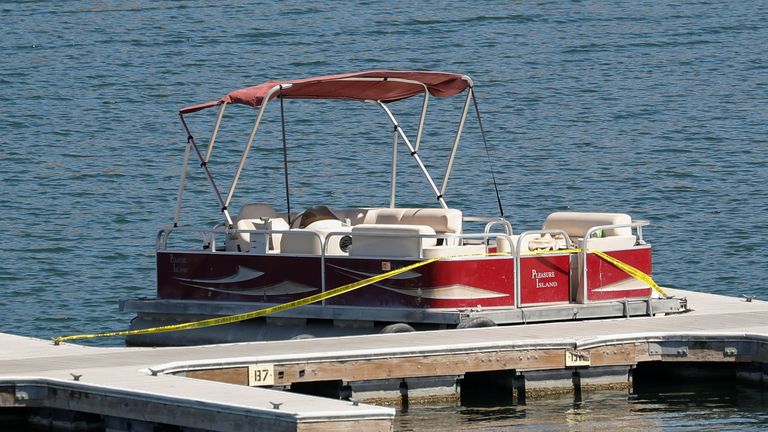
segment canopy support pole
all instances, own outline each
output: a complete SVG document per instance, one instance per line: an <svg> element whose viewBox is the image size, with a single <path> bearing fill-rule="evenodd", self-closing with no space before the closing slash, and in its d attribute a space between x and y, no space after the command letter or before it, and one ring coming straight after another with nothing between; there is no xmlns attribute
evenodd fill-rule
<svg viewBox="0 0 768 432"><path fill-rule="evenodd" d="M290 200L289 183L288 166L287 147L286 128L284 110L284 100L282 96L282 84L280 87L280 96L279 94L280 102L281 124L284 167L284 175L286 195L287 215L288 223L289 227L292 223L291 218L291 209Z"/></svg>
<svg viewBox="0 0 768 432"><path fill-rule="evenodd" d="M213 150L215 142L223 118L225 107L226 109L227 104L225 101L221 106L214 128L210 141L206 154L205 159L206 164L212 155Z"/></svg>
<svg viewBox="0 0 768 432"><path fill-rule="evenodd" d="M419 149L421 139L424 128L424 124L428 105L429 99L429 93L425 87L424 97L417 133L415 144L415 151L418 151Z"/></svg>
<svg viewBox="0 0 768 432"><path fill-rule="evenodd" d="M470 101L473 96L471 83L470 81L469 91L465 100L458 129L454 141L442 184L440 191L440 195L444 194L447 188L448 181L451 173L453 164L457 150L459 144L470 105Z"/></svg>
<svg viewBox="0 0 768 432"><path fill-rule="evenodd" d="M224 208L226 208L230 203L246 161L249 152L266 108L273 95L282 89L290 87L290 84L284 84L280 85L276 85L268 91L264 98L250 135L243 153L228 194L224 203Z"/></svg>
<svg viewBox="0 0 768 432"><path fill-rule="evenodd" d="M390 205L388 206L391 208L395 208L396 198L396 191L397 169L397 156L398 134L397 127L393 127L393 132L392 168L391 177Z"/></svg>
<svg viewBox="0 0 768 432"><path fill-rule="evenodd" d="M178 227L178 225L180 218L180 213L182 205L182 200L183 192L185 188L186 176L188 168L189 159L191 154L191 144L192 143L188 142L185 147L185 151L182 168L180 179L179 188L177 198L177 202L174 215L173 224L174 227Z"/></svg>
<svg viewBox="0 0 768 432"><path fill-rule="evenodd" d="M377 101L378 104L386 113L397 132L409 149L412 157L414 158L436 196L442 208L448 208L447 204L446 204L442 194L438 191L437 187L419 156L417 152L391 112L385 104L380 101Z"/></svg>
<svg viewBox="0 0 768 432"><path fill-rule="evenodd" d="M227 224L231 226L232 224L232 220L227 208L227 206L221 195L205 160L191 133L182 113L180 113L180 118L183 125L188 136L186 142L194 148L199 160L201 161L201 166L204 170L221 206L221 210L225 217Z"/></svg>

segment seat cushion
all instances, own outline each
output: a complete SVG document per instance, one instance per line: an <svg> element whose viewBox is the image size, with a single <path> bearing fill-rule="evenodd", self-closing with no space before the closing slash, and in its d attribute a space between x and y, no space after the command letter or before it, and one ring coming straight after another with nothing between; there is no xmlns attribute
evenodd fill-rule
<svg viewBox="0 0 768 432"><path fill-rule="evenodd" d="M633 221L630 216L626 214L614 213L571 212L555 212L548 216L543 225L543 229L559 229L565 231L570 237L583 237L589 229L596 226L609 225L622 225L629 224ZM613 228L604 230L603 237L614 236L627 236L632 235L632 229L629 227Z"/></svg>
<svg viewBox="0 0 768 432"><path fill-rule="evenodd" d="M350 256L401 257L421 257L423 247L436 245L436 238L421 238L417 236L426 235L436 235L435 230L428 226L424 225L380 224L362 224L351 228L352 244L350 248Z"/></svg>

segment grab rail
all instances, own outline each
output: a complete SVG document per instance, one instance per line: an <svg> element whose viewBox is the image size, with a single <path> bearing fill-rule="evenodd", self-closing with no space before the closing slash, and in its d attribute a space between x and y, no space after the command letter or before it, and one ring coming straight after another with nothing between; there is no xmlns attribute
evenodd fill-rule
<svg viewBox="0 0 768 432"><path fill-rule="evenodd" d="M334 231L324 234L310 230L254 230L227 229L225 225L220 224L210 228L174 227L161 229L157 234L156 243L157 250L167 250L169 236L174 232L197 232L203 237L203 247L216 252L216 236L243 233L248 233L252 235L292 234L315 236L320 243L321 291L326 291L325 262L328 253L329 240L333 237L351 236L353 240L355 235L369 237L425 239L482 239L486 254L490 245L489 240L493 237L506 239L511 249L508 253L514 260L514 300L516 305L521 306L521 276L520 272L523 244L526 237L537 235L562 235L567 249L572 251L575 246L573 240L565 231L560 229L540 230L530 230L520 233L515 242L511 236L511 224L503 218L480 218L468 217L466 221L488 222L484 233L454 234L424 234L371 232L355 233L348 231ZM648 220L634 220L628 224L602 225L589 228L582 239L580 255L582 263L580 290L582 290L584 302L588 301L589 292L587 276L588 272L587 254L589 253L588 244L592 235L601 230L624 228L634 228L637 236L637 244L645 245L641 228L650 224ZM504 226L507 234L491 233L490 228L497 224ZM423 255L410 257L396 257L402 259L423 259Z"/></svg>
<svg viewBox="0 0 768 432"><path fill-rule="evenodd" d="M168 246L168 241L172 232L189 232L201 234L203 241L203 248L215 251L216 241L215 233L221 233L223 234L227 232L221 229L218 225L213 228L191 227L173 227L163 228L159 230L156 236L156 250L166 250Z"/></svg>
<svg viewBox="0 0 768 432"><path fill-rule="evenodd" d="M481 217L465 216L462 221L471 222L486 222L484 233L490 233L491 228L497 225L501 225L504 227L506 235L512 235L513 233L511 223L507 219L500 217Z"/></svg>
<svg viewBox="0 0 768 432"><path fill-rule="evenodd" d="M547 230L530 230L522 232L518 237L514 251L515 250L520 252L514 254L514 266L515 270L513 279L514 287L515 304L519 307L521 306L521 296L522 292L521 283L521 252L524 238L532 235L555 234L563 234L568 249L573 248L573 243L567 233L560 229L551 229Z"/></svg>
<svg viewBox="0 0 768 432"><path fill-rule="evenodd" d="M581 253L581 258L583 263L581 276L582 280L581 287L583 295L583 301L588 303L588 292L589 294L587 275L588 268L587 255L589 251L588 247L588 243L593 234L599 231L608 229L629 228L635 228L637 235L637 243L644 245L646 244L642 236L642 227L650 224L650 222L646 220L634 220L628 224L604 225L592 227L586 231L582 241Z"/></svg>

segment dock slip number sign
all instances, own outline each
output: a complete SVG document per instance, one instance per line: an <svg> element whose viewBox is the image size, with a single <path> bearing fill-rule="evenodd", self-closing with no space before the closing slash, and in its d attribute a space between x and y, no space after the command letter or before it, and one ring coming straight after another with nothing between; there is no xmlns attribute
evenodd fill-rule
<svg viewBox="0 0 768 432"><path fill-rule="evenodd" d="M591 362L590 354L588 351L572 350L566 350L565 355L565 367L586 366L590 366Z"/></svg>
<svg viewBox="0 0 768 432"><path fill-rule="evenodd" d="M249 382L249 386L265 386L274 385L274 364L254 364L248 366Z"/></svg>

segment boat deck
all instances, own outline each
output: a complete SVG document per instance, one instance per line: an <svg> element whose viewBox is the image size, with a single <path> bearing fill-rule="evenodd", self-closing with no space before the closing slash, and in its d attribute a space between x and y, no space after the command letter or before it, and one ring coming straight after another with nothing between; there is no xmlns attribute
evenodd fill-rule
<svg viewBox="0 0 768 432"><path fill-rule="evenodd" d="M0 407L50 407L66 410L95 413L106 417L211 430L236 430L246 424L250 428L270 430L391 430L394 409L235 384L248 383L248 365L268 365L275 376L275 385L338 380L343 383L442 376L459 377L474 371L514 370L518 375L533 371L587 369L634 365L648 361L727 362L768 365L768 302L669 289L671 295L686 297L693 311L679 315L549 323L484 328L300 340L166 348L96 348L67 344L55 346L50 342L0 333ZM766 380L764 366L760 380Z"/></svg>

